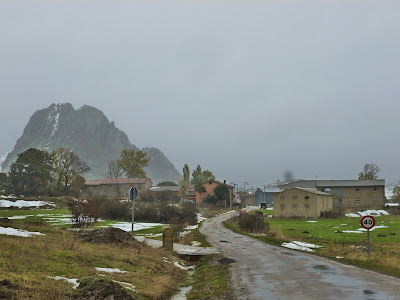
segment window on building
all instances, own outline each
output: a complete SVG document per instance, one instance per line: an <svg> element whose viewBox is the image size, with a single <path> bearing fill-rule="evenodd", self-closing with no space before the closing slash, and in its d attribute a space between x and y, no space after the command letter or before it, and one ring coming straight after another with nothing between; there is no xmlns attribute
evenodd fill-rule
<svg viewBox="0 0 400 300"><path fill-rule="evenodd" d="M280 196L280 199L283 200L285 199L285 196Z"/></svg>
<svg viewBox="0 0 400 300"><path fill-rule="evenodd" d="M361 190L358 188L355 189L357 193L358 192Z"/></svg>
<svg viewBox="0 0 400 300"><path fill-rule="evenodd" d="M281 210L284 210L285 209L285 205L280 205Z"/></svg>
<svg viewBox="0 0 400 300"><path fill-rule="evenodd" d="M375 186L373 189L373 192L377 192L377 188Z"/></svg>
<svg viewBox="0 0 400 300"><path fill-rule="evenodd" d="M373 200L374 203L377 203L378 201L377 197L376 199L375 197Z"/></svg>
<svg viewBox="0 0 400 300"><path fill-rule="evenodd" d="M293 196L292 198L293 200L297 200L297 196Z"/></svg>
<svg viewBox="0 0 400 300"><path fill-rule="evenodd" d="M309 198L309 196L305 196L305 200L308 200Z"/></svg>
<svg viewBox="0 0 400 300"><path fill-rule="evenodd" d="M360 199L358 198L356 198L355 201L355 203L360 203Z"/></svg>
<svg viewBox="0 0 400 300"><path fill-rule="evenodd" d="M309 204L305 204L305 208L309 208Z"/></svg>
<svg viewBox="0 0 400 300"><path fill-rule="evenodd" d="M293 208L297 208L297 204L293 204Z"/></svg>

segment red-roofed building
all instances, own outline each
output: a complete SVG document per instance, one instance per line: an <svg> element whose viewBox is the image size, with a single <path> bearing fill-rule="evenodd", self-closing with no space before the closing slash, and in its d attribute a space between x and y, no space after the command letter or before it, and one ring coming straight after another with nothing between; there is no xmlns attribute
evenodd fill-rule
<svg viewBox="0 0 400 300"><path fill-rule="evenodd" d="M231 189L232 197L233 199L234 195L233 190L234 187L218 181L212 180L211 180L203 183L202 186L204 187L205 191L201 192L196 192L196 204L200 204L204 202L204 201L208 195L214 195L214 188L218 186L219 185L225 185L229 188Z"/></svg>
<svg viewBox="0 0 400 300"><path fill-rule="evenodd" d="M151 179L147 178L112 178L114 179L92 180L86 180L84 189L82 193L88 195L100 196L111 197L129 197L129 189L134 186L138 191L139 194L144 191L149 189L152 185Z"/></svg>

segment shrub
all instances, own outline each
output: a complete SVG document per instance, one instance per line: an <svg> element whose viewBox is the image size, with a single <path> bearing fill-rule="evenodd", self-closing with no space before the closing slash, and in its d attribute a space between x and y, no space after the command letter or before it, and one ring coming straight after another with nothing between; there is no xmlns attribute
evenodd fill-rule
<svg viewBox="0 0 400 300"><path fill-rule="evenodd" d="M152 222L156 223L161 222L161 220L159 208L159 204L153 203L140 203L140 202L135 204L135 220L139 222Z"/></svg>
<svg viewBox="0 0 400 300"><path fill-rule="evenodd" d="M123 220L127 221L131 219L131 202L126 202L128 201L123 202L116 199L103 199L102 208L103 206L104 212L104 218L112 220Z"/></svg>
<svg viewBox="0 0 400 300"><path fill-rule="evenodd" d="M71 211L72 219L76 226L81 227L88 225L92 222L100 218L104 213L104 211L101 205L101 198L90 198L86 200L84 199L69 198L67 201L67 205L70 211Z"/></svg>
<svg viewBox="0 0 400 300"><path fill-rule="evenodd" d="M197 224L197 219L196 206L190 203L184 202L181 209L182 211L182 218L186 224L190 225L194 225Z"/></svg>
<svg viewBox="0 0 400 300"><path fill-rule="evenodd" d="M204 202L210 204L214 205L216 204L218 199L213 195L211 195L209 194L204 200Z"/></svg>
<svg viewBox="0 0 400 300"><path fill-rule="evenodd" d="M239 229L250 233L259 233L263 232L264 233L268 232L269 228L269 224L265 222L264 221L264 216L262 213L258 213L252 214L253 213L240 212L238 220Z"/></svg>

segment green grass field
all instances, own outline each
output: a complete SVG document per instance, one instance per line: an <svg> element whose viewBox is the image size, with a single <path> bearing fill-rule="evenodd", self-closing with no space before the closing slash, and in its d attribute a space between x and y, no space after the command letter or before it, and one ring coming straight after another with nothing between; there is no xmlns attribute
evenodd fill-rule
<svg viewBox="0 0 400 300"><path fill-rule="evenodd" d="M299 241L314 244L322 247L312 252L315 254L361 267L395 276L400 277L400 216L378 216L374 218L376 222L375 229L370 231L370 240L371 254L369 259L366 251L367 243L367 232L357 230L363 227L360 225L361 217L345 217L334 219L286 219L265 217L265 222L269 222L269 233L258 235L249 234L240 230L236 222L232 219L224 223L226 227L239 233L249 235L264 242L275 245L282 245L283 242ZM270 215L272 211L260 210L266 215Z"/></svg>

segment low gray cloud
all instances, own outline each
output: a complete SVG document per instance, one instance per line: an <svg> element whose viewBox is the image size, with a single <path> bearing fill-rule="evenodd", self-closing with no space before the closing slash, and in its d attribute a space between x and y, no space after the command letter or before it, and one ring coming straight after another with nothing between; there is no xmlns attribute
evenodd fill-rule
<svg viewBox="0 0 400 300"><path fill-rule="evenodd" d="M198 164L213 171L217 177L228 181L247 182L252 186L273 182L289 170L298 178L355 178L365 163L374 162L381 167L381 177L390 182L400 179L398 154L400 150L398 142L400 79L400 3L396 1L281 1L275 2L253 1L189 1L83 1L6 1L0 3L0 87L1 110L0 153L11 149L34 111L59 102L70 102L77 108L84 104L100 108L138 147L155 146L161 149L180 171L186 162L192 169Z"/></svg>

